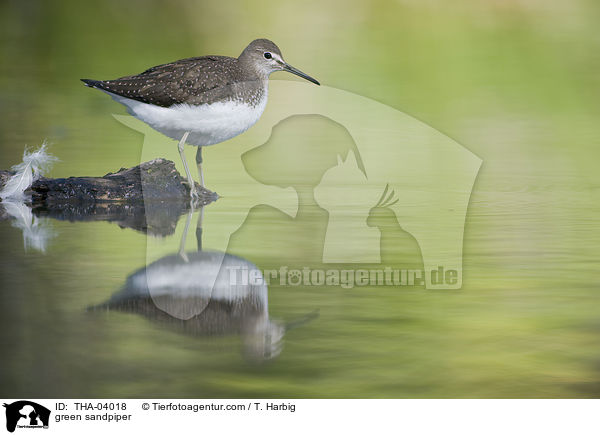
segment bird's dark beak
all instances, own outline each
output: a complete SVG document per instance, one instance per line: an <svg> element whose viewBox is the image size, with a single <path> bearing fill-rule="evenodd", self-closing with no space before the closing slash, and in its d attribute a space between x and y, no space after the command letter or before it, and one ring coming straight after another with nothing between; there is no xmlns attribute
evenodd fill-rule
<svg viewBox="0 0 600 435"><path fill-rule="evenodd" d="M315 79L306 74L299 70L284 62L283 66L283 70L289 72L305 79L317 85L321 84Z"/></svg>

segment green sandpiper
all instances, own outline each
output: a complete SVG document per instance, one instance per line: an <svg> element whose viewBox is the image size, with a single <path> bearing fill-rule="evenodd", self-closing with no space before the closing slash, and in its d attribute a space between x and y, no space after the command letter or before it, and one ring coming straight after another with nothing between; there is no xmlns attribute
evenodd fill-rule
<svg viewBox="0 0 600 435"><path fill-rule="evenodd" d="M198 147L196 158L201 183L204 187L202 167L202 147L217 144L241 134L257 122L264 110L267 102L269 74L278 71L287 71L318 85L318 81L285 62L279 49L274 43L266 39L257 39L250 43L237 58L211 55L184 59L150 68L140 74L105 81L81 79L88 86L102 90L118 102L126 106L129 113L165 135L179 141L178 148L190 187L191 198L198 197L197 191L183 152L185 143Z"/></svg>

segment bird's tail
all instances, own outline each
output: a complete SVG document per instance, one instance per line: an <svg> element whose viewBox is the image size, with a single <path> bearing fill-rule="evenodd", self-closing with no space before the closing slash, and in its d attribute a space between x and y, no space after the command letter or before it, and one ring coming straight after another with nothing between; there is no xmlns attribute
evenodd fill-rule
<svg viewBox="0 0 600 435"><path fill-rule="evenodd" d="M101 82L102 81L90 79L80 79L81 81L85 83L86 86L94 88L100 88Z"/></svg>

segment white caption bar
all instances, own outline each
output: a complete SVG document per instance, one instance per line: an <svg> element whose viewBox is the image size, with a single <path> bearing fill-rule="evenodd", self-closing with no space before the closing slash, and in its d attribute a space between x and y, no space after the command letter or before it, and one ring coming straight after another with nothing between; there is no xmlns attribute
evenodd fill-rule
<svg viewBox="0 0 600 435"><path fill-rule="evenodd" d="M571 433L584 434L599 434L600 424L596 416L600 405L598 400L316 400L235 399L227 400L200 399L194 400L162 399L132 400L60 399L4 399L4 423L8 430L20 435L33 434L121 434L142 433L149 434L170 432L181 433L236 433L243 434L260 430L261 434L354 433L372 433L375 428L388 428L387 432L414 434L523 434L542 433L546 435ZM41 433L33 430L45 428Z"/></svg>

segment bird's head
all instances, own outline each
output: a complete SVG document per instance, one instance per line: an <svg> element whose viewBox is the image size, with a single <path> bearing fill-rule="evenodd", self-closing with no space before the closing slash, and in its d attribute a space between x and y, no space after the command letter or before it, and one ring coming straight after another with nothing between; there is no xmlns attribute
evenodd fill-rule
<svg viewBox="0 0 600 435"><path fill-rule="evenodd" d="M268 76L273 72L280 71L286 71L296 75L320 86L320 82L290 65L284 61L280 50L275 43L267 39L258 39L251 42L244 50L239 57L239 60L251 64L254 69L261 75Z"/></svg>

